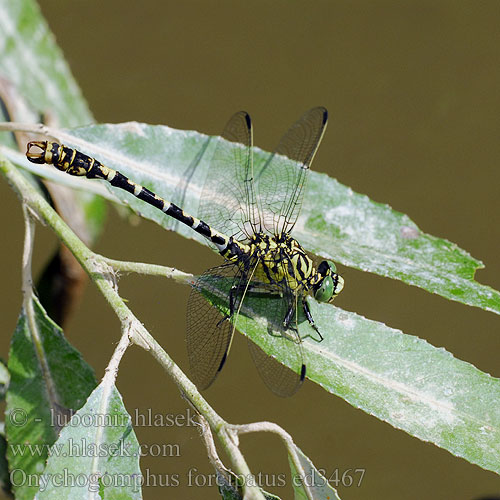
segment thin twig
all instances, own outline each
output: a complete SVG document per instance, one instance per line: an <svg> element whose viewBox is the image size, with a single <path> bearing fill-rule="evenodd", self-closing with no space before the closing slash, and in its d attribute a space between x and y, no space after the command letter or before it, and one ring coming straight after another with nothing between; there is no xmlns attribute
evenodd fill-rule
<svg viewBox="0 0 500 500"><path fill-rule="evenodd" d="M283 441L298 473L299 477L304 478L306 477L306 473L298 456L297 452L297 448L290 434L278 425L272 422L264 421L238 425L228 424L228 429L236 435L255 432L271 432L277 434ZM309 499L314 500L313 491L311 490L311 486L307 481L303 481L302 485Z"/></svg>
<svg viewBox="0 0 500 500"><path fill-rule="evenodd" d="M61 404L52 375L43 345L42 335L38 328L39 324L36 319L36 315L34 307L34 298L32 272L32 259L34 244L34 236L35 228L31 210L26 204L23 204L23 212L25 228L25 232L22 263L22 280L23 302L23 308L37 358L46 386L49 399L54 407L59 407Z"/></svg>
<svg viewBox="0 0 500 500"><path fill-rule="evenodd" d="M116 271L141 273L140 274L155 276L160 276L173 279L178 282L192 285L195 279L194 275L180 271L174 268L154 264L140 263L127 261L123 261L102 257L106 263L110 265Z"/></svg>
<svg viewBox="0 0 500 500"><path fill-rule="evenodd" d="M0 169L23 201L38 217L51 227L64 244L68 247L114 310L122 325L130 325L130 329L127 334L131 341L147 349L175 381L184 395L200 414L204 416L221 441L233 464L234 468L240 477L252 477L250 470L232 435L227 432L227 424L206 401L195 386L144 327L120 297L117 291L114 270L105 259L91 251L76 235L32 185L27 180L24 175L9 162L0 158ZM265 500L259 487L243 482L244 500Z"/></svg>
<svg viewBox="0 0 500 500"><path fill-rule="evenodd" d="M0 131L19 132L26 132L30 133L43 135L53 139L57 138L57 129L53 129L43 124L35 124L15 122L0 122Z"/></svg>

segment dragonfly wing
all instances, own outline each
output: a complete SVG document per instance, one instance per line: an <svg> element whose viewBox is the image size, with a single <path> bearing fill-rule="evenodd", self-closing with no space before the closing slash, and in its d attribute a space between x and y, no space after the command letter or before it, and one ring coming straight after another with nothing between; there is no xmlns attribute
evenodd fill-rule
<svg viewBox="0 0 500 500"><path fill-rule="evenodd" d="M253 175L253 155L252 151L253 139L252 126L250 116L245 111L240 111L232 116L218 140L209 168L202 193L198 215L201 219L219 231L240 241L245 240L260 229L260 221L256 199Z"/></svg>
<svg viewBox="0 0 500 500"><path fill-rule="evenodd" d="M242 276L237 265L228 263L208 270L199 277L191 291L187 309L187 346L189 362L192 376L194 382L201 391L210 386L222 368L229 353L234 329L229 314L222 313L219 308L207 301L207 296L223 307L227 308L229 302L228 298L232 287L238 290ZM235 305L239 308L239 299L237 294L234 299Z"/></svg>
<svg viewBox="0 0 500 500"><path fill-rule="evenodd" d="M300 365L296 367L304 372L298 373L282 364L266 353L258 346L248 339L248 344L251 355L261 377L265 384L272 392L281 397L289 397L296 393L301 386L305 376L305 365Z"/></svg>
<svg viewBox="0 0 500 500"><path fill-rule="evenodd" d="M255 365L262 379L267 387L278 396L285 397L293 395L300 388L305 377L306 367L304 361L304 356L300 338L296 330L296 321L297 307L295 294L291 291L282 290L282 300L267 300L268 308L266 316L275 320L273 326L286 344L287 356L287 362L290 367L284 365L266 353L248 338L248 346ZM282 321L291 313L292 315L289 328L285 329Z"/></svg>
<svg viewBox="0 0 500 500"><path fill-rule="evenodd" d="M186 197L190 184L193 178L196 175L198 167L210 143L210 138L207 138L198 152L196 156L181 174L171 199L171 201L181 208L187 208ZM175 231L176 231L181 223L177 220L172 218L172 221L168 222L168 228Z"/></svg>
<svg viewBox="0 0 500 500"><path fill-rule="evenodd" d="M326 129L328 114L326 109L322 107L316 107L306 112L283 136L276 149L257 176L257 185L263 212L262 216L264 228L272 234L277 235L290 232L294 227L301 208L308 171Z"/></svg>

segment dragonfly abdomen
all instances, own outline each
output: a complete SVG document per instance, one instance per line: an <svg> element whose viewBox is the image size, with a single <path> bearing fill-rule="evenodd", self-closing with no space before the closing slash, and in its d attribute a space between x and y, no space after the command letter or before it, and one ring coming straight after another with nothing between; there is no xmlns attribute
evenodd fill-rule
<svg viewBox="0 0 500 500"><path fill-rule="evenodd" d="M30 162L41 164L45 163L50 164L72 176L85 176L90 179L102 179L107 181L115 187L125 190L139 199L158 209L189 227L213 243L224 257L230 258L237 254L245 253L247 247L216 231L203 221L184 212L181 208L157 195L143 186L133 181L118 171L104 165L97 160L76 150L54 142L46 141L33 141L28 144L27 158ZM38 147L42 151L32 152L33 147Z"/></svg>

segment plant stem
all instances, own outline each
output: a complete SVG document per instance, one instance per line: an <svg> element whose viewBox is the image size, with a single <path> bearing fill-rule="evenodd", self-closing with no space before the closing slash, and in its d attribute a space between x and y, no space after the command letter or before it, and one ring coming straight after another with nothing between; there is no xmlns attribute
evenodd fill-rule
<svg viewBox="0 0 500 500"><path fill-rule="evenodd" d="M118 262L106 259L90 250L60 217L27 178L8 161L0 157L0 169L23 202L38 217L53 229L56 234L72 253L104 296L115 312L121 322L122 330L128 329L130 340L149 351L174 380L193 407L206 418L211 427L218 436L229 455L238 474L244 477L250 477L251 473L236 443L227 431L227 424L204 399L195 386L139 321L118 294L114 270L111 264ZM245 499L265 500L258 487L244 484ZM144 264L144 269L150 268L151 274L165 274L165 269L169 269L170 274L176 274L173 269ZM139 270L141 266L130 263L118 263L117 267L123 270ZM182 273L185 282L190 275Z"/></svg>
<svg viewBox="0 0 500 500"><path fill-rule="evenodd" d="M106 263L113 267L113 270L127 272L134 272L147 275L157 276L161 276L173 279L179 283L190 284L190 285L194 283L194 276L189 273L185 273L174 268L153 264L141 263L116 260L104 257L102 257Z"/></svg>

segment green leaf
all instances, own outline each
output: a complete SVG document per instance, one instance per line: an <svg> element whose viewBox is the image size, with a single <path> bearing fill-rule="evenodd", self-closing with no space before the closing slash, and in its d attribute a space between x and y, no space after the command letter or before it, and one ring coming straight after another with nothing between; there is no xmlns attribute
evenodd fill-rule
<svg viewBox="0 0 500 500"><path fill-rule="evenodd" d="M142 478L139 466L140 448L131 423L131 419L124 406L121 396L115 386L102 382L92 393L85 404L72 418L61 434L53 448L58 453L53 453L47 462L47 466L40 480L40 490L36 496L37 500L53 499L64 500L87 500L92 497L102 500L133 500L142 498L141 490ZM54 479L68 477L67 481L56 483Z"/></svg>
<svg viewBox="0 0 500 500"><path fill-rule="evenodd" d="M14 101L15 115L10 118L15 121L30 122L39 122L41 114L48 114L51 122L63 126L74 126L91 123L93 118L77 84L73 77L61 51L55 43L55 39L34 0L0 0L0 76L6 78L13 88L10 96ZM103 226L105 215L105 207L101 198L93 196L88 193L76 192L71 198L73 213L79 212L85 224L79 223L77 232L88 244L96 240ZM11 135L3 132L0 136L0 143L12 146ZM64 198L63 207L68 204L68 199Z"/></svg>
<svg viewBox="0 0 500 500"><path fill-rule="evenodd" d="M334 260L348 266L406 282L450 299L500 314L500 292L474 281L474 272L483 265L453 243L424 233L406 216L353 191L325 175L314 172L310 173L302 211L293 235L306 249L320 256ZM196 168L196 172L185 194L182 208L195 216L204 179L213 151L214 142L207 136L198 133L136 123L118 125L97 125L76 129L63 134L61 138L68 145L79 149L112 168L116 169L170 201L176 202L184 174ZM174 224L171 218L121 190L111 187L106 184L113 194L139 214L169 229L173 228L187 237L205 241L188 228ZM255 171L259 171L269 154L256 148L254 152Z"/></svg>
<svg viewBox="0 0 500 500"><path fill-rule="evenodd" d="M17 499L24 500L32 499L37 489L26 478L34 478L42 474L48 454L48 448L56 439L61 426L68 420L71 413L81 407L85 400L96 384L93 372L80 355L66 340L61 331L46 315L36 299L33 303L34 314L32 318L23 310L19 318L10 349L8 365L11 378L7 393L6 432L8 443L8 459Z"/></svg>
<svg viewBox="0 0 500 500"><path fill-rule="evenodd" d="M322 342L315 341L315 333L306 321L299 325L308 378L320 385L326 390L341 397L354 406L424 441L428 441L488 470L500 473L500 407L496 402L500 401L500 380L482 372L469 363L457 359L443 348L436 348L424 340L327 304L318 304L311 300L309 304L316 324L325 337ZM293 342L267 332L275 320L269 320L265 299L248 297L237 322L237 329L246 334L265 351L289 366L293 366L289 360Z"/></svg>
<svg viewBox="0 0 500 500"><path fill-rule="evenodd" d="M490 402L500 400L500 381L422 340L329 305L319 305L310 300L312 314L325 339L322 343L314 342L315 335L306 322L300 327L309 378L363 410L421 439L429 441L487 469L500 472L498 460L500 449L500 410ZM353 192L325 176L312 172L302 214L293 235L308 249L348 264L400 279L413 279L422 287L457 300L500 313L500 294L472 281L473 270L479 263L449 242L421 234L408 218ZM61 140L119 170L167 199L173 197L186 168L196 168L193 183L185 193L185 210L195 215L204 177L213 149L208 137L194 132L182 132L163 127L131 123L116 126L106 125L88 127L61 134ZM286 339L268 334L268 326L281 318L268 318L266 301L248 297L238 321L238 328L279 361L290 366L290 344ZM140 214L170 228L171 222L168 216L119 190L113 193ZM477 293L451 294L450 290L462 282ZM255 149L256 172L267 158L265 153ZM200 239L188 228L177 227L178 231L190 237ZM323 200L320 208L313 198Z"/></svg>
<svg viewBox="0 0 500 500"><path fill-rule="evenodd" d="M292 484L295 495L295 500L309 500L304 487L304 483L307 485L312 495L312 500L340 500L336 490L330 485L328 481L320 471L318 471L310 459L296 446L294 447L297 456L304 471L304 475L300 474L297 470L290 454L288 455L292 476Z"/></svg>
<svg viewBox="0 0 500 500"><path fill-rule="evenodd" d="M41 14L39 7L34 0L0 0L0 74L8 78L22 96L29 101L31 109L44 113L49 111L61 126L75 126L92 122L93 118L70 71L61 51L57 46L54 38Z"/></svg>

